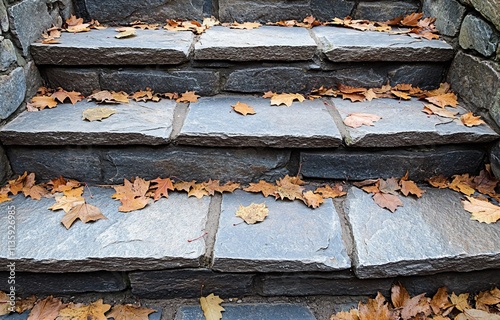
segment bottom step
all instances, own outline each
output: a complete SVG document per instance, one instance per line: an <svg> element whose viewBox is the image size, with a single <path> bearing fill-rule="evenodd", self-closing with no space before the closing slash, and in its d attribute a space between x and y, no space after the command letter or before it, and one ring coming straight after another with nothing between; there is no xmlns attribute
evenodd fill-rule
<svg viewBox="0 0 500 320"><path fill-rule="evenodd" d="M226 320L317 320L306 306L290 304L242 304L240 305L236 305L224 306L223 319ZM174 320L204 320L205 318L202 310L200 306L185 306L180 308Z"/></svg>

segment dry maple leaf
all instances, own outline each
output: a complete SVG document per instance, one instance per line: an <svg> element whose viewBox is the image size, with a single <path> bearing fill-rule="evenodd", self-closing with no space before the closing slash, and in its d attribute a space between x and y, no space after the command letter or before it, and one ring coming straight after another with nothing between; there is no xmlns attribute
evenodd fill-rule
<svg viewBox="0 0 500 320"><path fill-rule="evenodd" d="M205 190L203 182L199 184L194 184L190 190L188 192L188 197L190 197L194 196L199 199L203 198L204 196L208 196L209 194L207 190Z"/></svg>
<svg viewBox="0 0 500 320"><path fill-rule="evenodd" d="M60 310L65 307L61 300L50 295L49 297L37 302L33 308L29 313L28 320L41 320L39 319L48 320L54 320L58 315Z"/></svg>
<svg viewBox="0 0 500 320"><path fill-rule="evenodd" d="M186 92L181 94L181 95L176 101L176 102L189 103L193 103L198 101L199 95L196 95L194 91L186 91Z"/></svg>
<svg viewBox="0 0 500 320"><path fill-rule="evenodd" d="M20 314L28 310L34 309L32 308L34 307L36 300L37 302L37 297L34 295L30 296L21 300L17 300L15 306L15 311Z"/></svg>
<svg viewBox="0 0 500 320"><path fill-rule="evenodd" d="M146 196L143 196L139 197L125 197L121 199L120 200L122 204L119 208L120 213L121 212L129 212L142 209L147 206L148 202L149 204L149 200Z"/></svg>
<svg viewBox="0 0 500 320"><path fill-rule="evenodd" d="M493 204L487 201L476 199L472 197L467 196L468 201L462 200L463 205L465 210L472 213L471 219L488 224L494 223L500 220L500 207Z"/></svg>
<svg viewBox="0 0 500 320"><path fill-rule="evenodd" d="M474 309L466 309L468 310L464 310L462 314L457 315L456 320L500 320L500 315L492 313L487 312L482 310Z"/></svg>
<svg viewBox="0 0 500 320"><path fill-rule="evenodd" d="M401 25L404 26L418 26L418 21L423 17L423 13L413 13L404 17L400 22Z"/></svg>
<svg viewBox="0 0 500 320"><path fill-rule="evenodd" d="M385 180L383 179L379 179L379 181L378 188L380 192L388 194L398 195L398 190L400 190L399 182L398 179L394 178L390 178Z"/></svg>
<svg viewBox="0 0 500 320"><path fill-rule="evenodd" d="M358 87L354 87L341 84L337 84L337 87L341 93L350 94L362 94L366 92L367 90L366 88Z"/></svg>
<svg viewBox="0 0 500 320"><path fill-rule="evenodd" d="M441 286L431 300L430 305L430 306L432 310L435 314L440 314L442 310L447 309L453 306L448 297L448 293L446 288Z"/></svg>
<svg viewBox="0 0 500 320"><path fill-rule="evenodd" d="M458 296L453 292L451 296L450 297L451 302L458 310L463 311L467 309L471 309L471 307L468 302L469 297L469 293L465 293L461 294Z"/></svg>
<svg viewBox="0 0 500 320"><path fill-rule="evenodd" d="M163 196L168 199L168 191L171 190L171 191L175 190L173 184L172 180L168 178L162 179L158 177L157 179L152 180L150 181L156 185L151 185L151 189L154 189L154 200L156 201L160 199Z"/></svg>
<svg viewBox="0 0 500 320"><path fill-rule="evenodd" d="M108 304L103 304L103 300L100 299L88 305L69 303L66 307L60 310L58 320L90 320L88 319L97 320L107 320L105 313L112 307Z"/></svg>
<svg viewBox="0 0 500 320"><path fill-rule="evenodd" d="M499 181L499 180L494 177L491 173L488 165L485 170L481 170L480 174L473 179L474 184L476 190L484 194L494 197L496 196L496 192L495 189Z"/></svg>
<svg viewBox="0 0 500 320"><path fill-rule="evenodd" d="M346 195L348 193L343 191L343 187L339 184L335 184L332 189L331 185L326 185L323 187L317 188L314 192L314 193L318 193L322 195L323 198L335 198Z"/></svg>
<svg viewBox="0 0 500 320"><path fill-rule="evenodd" d="M49 96L34 96L28 104L31 108L34 108L39 110L43 110L47 107L49 108L53 108L57 106L57 102L53 97Z"/></svg>
<svg viewBox="0 0 500 320"><path fill-rule="evenodd" d="M127 103L129 102L128 98L128 94L124 92L116 92L104 90L98 92L96 92L86 98L89 101L95 100L98 103L110 103L114 104L121 103Z"/></svg>
<svg viewBox="0 0 500 320"><path fill-rule="evenodd" d="M264 93L262 97L263 98L271 98L275 95L277 94L277 93L270 91L268 91Z"/></svg>
<svg viewBox="0 0 500 320"><path fill-rule="evenodd" d="M132 28L127 30L121 31L116 35L115 34L115 38L120 39L128 38L136 36L137 32L136 32L135 28Z"/></svg>
<svg viewBox="0 0 500 320"><path fill-rule="evenodd" d="M379 192L379 193L374 194L373 198L376 204L382 208L385 208L389 210L394 213L397 209L398 207L403 206L403 204L398 196L391 194L387 194Z"/></svg>
<svg viewBox="0 0 500 320"><path fill-rule="evenodd" d="M84 98L83 97L80 92L73 91L69 92L64 90L60 87L59 90L53 93L51 97L63 104L66 99L69 99L70 101L73 105L82 100Z"/></svg>
<svg viewBox="0 0 500 320"><path fill-rule="evenodd" d="M323 197L321 195L317 194L316 194L312 191L308 191L303 194L303 202L309 207L314 208L312 209L317 208L325 201Z"/></svg>
<svg viewBox="0 0 500 320"><path fill-rule="evenodd" d="M393 319L392 314L385 299L379 291L375 299L368 299L368 303L364 304L360 302L358 305L359 315L359 320L389 320Z"/></svg>
<svg viewBox="0 0 500 320"><path fill-rule="evenodd" d="M114 320L149 320L149 314L156 312L156 310L133 305L129 304L121 305L117 305L113 306L112 310L106 315L109 318L114 318Z"/></svg>
<svg viewBox="0 0 500 320"><path fill-rule="evenodd" d="M402 283L396 283L398 284L394 284L391 288L391 301L395 308L399 308L404 306L410 299L410 296L407 290L400 284Z"/></svg>
<svg viewBox="0 0 500 320"><path fill-rule="evenodd" d="M222 319L222 311L226 310L221 306L220 305L223 301L219 296L215 296L212 292L209 296L200 298L200 303L206 320L218 320Z"/></svg>
<svg viewBox="0 0 500 320"><path fill-rule="evenodd" d="M299 100L297 101L302 102L306 99L305 98L302 94L292 93L284 93L280 94L276 94L271 97L271 105L275 105L278 106L282 104L285 104L289 108L292 104L294 100Z"/></svg>
<svg viewBox="0 0 500 320"><path fill-rule="evenodd" d="M497 288L495 288L489 291L480 292L475 298L476 302L476 309L487 311L489 311L489 306L497 305L500 304L500 290Z"/></svg>
<svg viewBox="0 0 500 320"><path fill-rule="evenodd" d="M13 195L17 195L20 191L21 192L24 186L24 183L28 175L28 173L24 171L23 175L18 176L17 178L13 180L9 180L8 183L9 192Z"/></svg>
<svg viewBox="0 0 500 320"><path fill-rule="evenodd" d="M431 186L442 189L450 187L449 186L449 182L447 178L442 175L438 175L440 176L435 176L428 179L427 180L427 181Z"/></svg>
<svg viewBox="0 0 500 320"><path fill-rule="evenodd" d="M342 99L346 100L347 99L351 100L351 102L362 102L366 100L366 96L364 94L350 93L342 93Z"/></svg>
<svg viewBox="0 0 500 320"><path fill-rule="evenodd" d="M41 200L41 198L47 196L49 193L49 191L40 185L35 185L35 173L31 173L26 176L26 177L24 181L23 188L22 190L25 197L30 197L35 200Z"/></svg>
<svg viewBox="0 0 500 320"><path fill-rule="evenodd" d="M257 193L260 192L266 197L270 196L271 195L275 195L275 194L277 190L277 186L275 185L262 180L261 180L257 183L252 183L247 187L243 189L244 191Z"/></svg>
<svg viewBox="0 0 500 320"><path fill-rule="evenodd" d="M0 193L0 204L8 201L12 201L13 199L8 197L8 194L6 193Z"/></svg>
<svg viewBox="0 0 500 320"><path fill-rule="evenodd" d="M375 93L373 89L369 89L368 91L364 93L364 95L366 99L366 100L371 101L376 98L378 97L376 93Z"/></svg>
<svg viewBox="0 0 500 320"><path fill-rule="evenodd" d="M72 26L68 26L68 27L65 31L72 33L74 33L87 32L91 30L90 28L90 24L86 23L82 24L80 24Z"/></svg>
<svg viewBox="0 0 500 320"><path fill-rule="evenodd" d="M424 109L422 111L430 115L435 115L447 118L451 118L454 119L458 113L458 112L449 111L444 108L437 107L433 105L428 104L424 105Z"/></svg>
<svg viewBox="0 0 500 320"><path fill-rule="evenodd" d="M160 101L160 98L158 94L155 94L148 86L145 91L141 90L134 93L130 98L138 102L143 101L143 102L152 101L156 102Z"/></svg>
<svg viewBox="0 0 500 320"><path fill-rule="evenodd" d="M413 318L417 316L417 315L421 315L424 319L432 313L430 305L430 298L425 297L425 292L412 298L407 301L402 308L401 313L401 318L404 320L408 320Z"/></svg>
<svg viewBox="0 0 500 320"><path fill-rule="evenodd" d="M210 179L208 182L204 182L203 184L204 188L208 193L211 197L212 196L217 192L221 193L226 192L233 192L240 187L240 183L228 182L221 186L219 180L214 180Z"/></svg>
<svg viewBox="0 0 500 320"><path fill-rule="evenodd" d="M112 198L119 199L122 204L119 208L119 212L128 212L138 210L144 208L148 204L149 200L146 196L146 194L149 190L150 182L138 177L136 177L133 183L124 178L124 186L114 186L116 193L112 195Z"/></svg>
<svg viewBox="0 0 500 320"><path fill-rule="evenodd" d="M391 93L395 96L402 99L407 100L411 100L411 96L408 93L400 91L395 90L391 90Z"/></svg>
<svg viewBox="0 0 500 320"><path fill-rule="evenodd" d="M353 128L357 128L362 126L364 125L369 126L373 126L374 122L378 121L383 118L380 117L380 116L372 114L364 113L352 113L347 116L343 121L345 125Z"/></svg>
<svg viewBox="0 0 500 320"><path fill-rule="evenodd" d="M473 178L468 175L470 174L465 174L461 175L456 175L452 177L454 178L452 181L449 185L448 188L452 189L452 190L460 192L468 196L469 196L475 193L475 189L473 187Z"/></svg>
<svg viewBox="0 0 500 320"><path fill-rule="evenodd" d="M85 199L81 196L75 197L60 196L56 196L55 198L56 202L55 204L48 208L49 209L53 211L62 210L67 213L74 207L78 205L81 205L85 203Z"/></svg>
<svg viewBox="0 0 500 320"><path fill-rule="evenodd" d="M241 23L241 24L237 22L233 22L230 26L231 29L255 29L261 27L261 24L257 22L247 22Z"/></svg>
<svg viewBox="0 0 500 320"><path fill-rule="evenodd" d="M265 203L257 204L253 203L250 205L245 207L241 205L240 206L236 213L236 216L241 218L248 224L253 224L264 221L268 215L269 211Z"/></svg>
<svg viewBox="0 0 500 320"><path fill-rule="evenodd" d="M220 193L227 192L231 193L235 191L236 189L240 188L240 184L238 183L232 182L228 182L214 190Z"/></svg>
<svg viewBox="0 0 500 320"><path fill-rule="evenodd" d="M83 18L78 18L74 15L70 15L70 18L66 19L66 24L69 26L73 26L81 24L83 24L84 20Z"/></svg>
<svg viewBox="0 0 500 320"><path fill-rule="evenodd" d="M447 106L456 107L458 104L457 96L453 93L447 93L442 95L432 96L424 99L442 108L446 107Z"/></svg>
<svg viewBox="0 0 500 320"><path fill-rule="evenodd" d="M82 114L83 120L94 121L100 121L109 117L112 115L117 113L116 109L108 108L102 107L104 108L91 108L84 110Z"/></svg>
<svg viewBox="0 0 500 320"><path fill-rule="evenodd" d="M276 199L280 198L281 200L288 199L292 201L298 199L303 201L303 193L304 187L301 187L302 181L295 178L297 177L291 177L287 174L285 177L280 179L275 182L277 186L275 195Z"/></svg>
<svg viewBox="0 0 500 320"><path fill-rule="evenodd" d="M68 230L76 220L79 219L84 223L91 221L96 221L102 219L108 219L101 213L100 209L92 205L85 203L76 205L62 218L61 222Z"/></svg>
<svg viewBox="0 0 500 320"><path fill-rule="evenodd" d="M78 197L82 196L83 192L83 187L77 187L79 188L74 188L66 190L63 191L63 194L68 197Z"/></svg>
<svg viewBox="0 0 500 320"><path fill-rule="evenodd" d="M472 112L467 112L469 113L463 114L460 118L461 122L465 125L469 127L476 126L483 124L485 124L485 123L481 118L480 120L480 116L474 116Z"/></svg>
<svg viewBox="0 0 500 320"><path fill-rule="evenodd" d="M400 181L401 189L401 193L403 193L406 197L410 194L417 196L417 198L421 198L423 194L425 191L419 188L416 184L416 183L410 180L402 180Z"/></svg>
<svg viewBox="0 0 500 320"><path fill-rule="evenodd" d="M174 183L174 186L175 190L189 192L190 189L196 184L196 180L193 180L189 182L182 181Z"/></svg>
<svg viewBox="0 0 500 320"><path fill-rule="evenodd" d="M248 105L239 101L236 104L231 106L236 112L245 116L248 114L252 115L256 113L254 109Z"/></svg>
<svg viewBox="0 0 500 320"><path fill-rule="evenodd" d="M0 316L2 316L10 313L10 307L11 307L9 302L10 302L9 296L4 292L2 291L0 291Z"/></svg>

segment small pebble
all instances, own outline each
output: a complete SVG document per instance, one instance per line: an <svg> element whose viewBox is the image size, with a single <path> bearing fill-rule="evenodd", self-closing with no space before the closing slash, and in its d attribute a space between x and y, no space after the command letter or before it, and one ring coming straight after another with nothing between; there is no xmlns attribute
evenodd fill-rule
<svg viewBox="0 0 500 320"><path fill-rule="evenodd" d="M238 301L237 299L237 303L242 303L242 300L240 298Z"/></svg>

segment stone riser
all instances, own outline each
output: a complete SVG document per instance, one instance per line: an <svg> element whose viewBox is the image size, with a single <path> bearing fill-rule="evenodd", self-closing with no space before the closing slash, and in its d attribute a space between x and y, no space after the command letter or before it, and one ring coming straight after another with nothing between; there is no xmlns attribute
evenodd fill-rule
<svg viewBox="0 0 500 320"><path fill-rule="evenodd" d="M193 90L200 95L209 96L224 92L263 93L270 90L276 92L293 92L308 93L319 86L333 87L339 84L368 87L380 87L388 82L392 85L407 83L426 89L437 88L444 79L448 64L440 62L436 63L430 62L399 63L383 62L361 63L338 63L322 62L318 64L312 62L270 63L257 63L203 62L189 63L173 68L158 66L128 67L122 68L114 67L67 67L41 66L41 73L48 86L53 88L62 87L67 90L76 90L88 95L97 90L125 91L131 93L149 87L156 92L183 92L187 90Z"/></svg>
<svg viewBox="0 0 500 320"><path fill-rule="evenodd" d="M63 146L59 147L29 146L5 146L13 171L17 174L21 174L25 171L36 173L38 180L49 180L61 175L94 184L106 184L121 183L123 179L138 176L148 179L171 176L184 180L197 180L220 179L226 181L236 181L244 183L261 179L272 181L287 174L296 175L300 166L302 176L311 179L356 180L379 178L401 177L408 171L412 180L421 181L439 174L447 176L466 173L477 174L482 167L488 145L476 145L472 146L453 146L425 147L409 149L325 149L314 151L306 149L240 148L219 148L176 146L160 146L156 147L140 146L119 147Z"/></svg>

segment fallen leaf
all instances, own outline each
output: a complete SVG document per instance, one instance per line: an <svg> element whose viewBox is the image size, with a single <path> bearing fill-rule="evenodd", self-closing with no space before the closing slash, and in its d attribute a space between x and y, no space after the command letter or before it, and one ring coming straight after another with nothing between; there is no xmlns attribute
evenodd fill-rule
<svg viewBox="0 0 500 320"><path fill-rule="evenodd" d="M276 199L282 199L280 200L288 199L292 201L298 199L303 201L303 193L304 187L301 186L301 183L288 175L284 177L275 182L277 186L275 195Z"/></svg>
<svg viewBox="0 0 500 320"><path fill-rule="evenodd" d="M69 92L64 90L60 87L59 90L53 93L51 97L63 104L66 99L69 99L70 101L73 105L82 100L84 98L83 97L80 92L73 91Z"/></svg>
<svg viewBox="0 0 500 320"><path fill-rule="evenodd" d="M87 32L91 30L89 27L90 27L90 24L86 23L81 23L83 24L80 24L72 26L67 26L69 27L65 30L68 32L74 33Z"/></svg>
<svg viewBox="0 0 500 320"><path fill-rule="evenodd" d="M24 181L23 189L22 190L25 197L30 197L35 200L41 200L41 198L47 196L49 193L49 191L40 185L35 185L35 173L31 173L26 176L26 177Z"/></svg>
<svg viewBox="0 0 500 320"><path fill-rule="evenodd" d="M471 309L471 307L468 302L469 294L470 293L465 293L461 294L458 296L453 292L451 296L450 297L451 302L458 310L463 311L467 309Z"/></svg>
<svg viewBox="0 0 500 320"><path fill-rule="evenodd" d="M476 302L476 309L487 311L489 310L488 306L492 306L495 305L500 304L500 290L497 288L495 288L489 291L480 292L475 298Z"/></svg>
<svg viewBox="0 0 500 320"><path fill-rule="evenodd" d="M474 177L473 181L476 190L482 193L493 197L497 195L495 189L499 181L499 180L494 177L489 170L481 170L480 174L478 176Z"/></svg>
<svg viewBox="0 0 500 320"><path fill-rule="evenodd" d="M6 202L8 201L12 201L13 199L8 197L8 194L6 193L0 193L0 203Z"/></svg>
<svg viewBox="0 0 500 320"><path fill-rule="evenodd" d="M252 115L256 113L254 109L248 105L244 103L242 103L238 101L235 105L232 105L233 110L237 111L236 112L241 114L245 116L248 114Z"/></svg>
<svg viewBox="0 0 500 320"><path fill-rule="evenodd" d="M106 315L108 319L109 318L114 318L114 320L149 320L149 314L156 312L156 310L133 305L129 304L121 305L114 305L110 312Z"/></svg>
<svg viewBox="0 0 500 320"><path fill-rule="evenodd" d="M58 320L107 320L105 314L112 306L108 304L103 304L103 300L100 299L88 305L86 305L79 303L78 304L70 303L64 308L60 310Z"/></svg>
<svg viewBox="0 0 500 320"><path fill-rule="evenodd" d="M11 311L8 309L11 307L10 302L9 296L4 292L2 291L0 291L0 316L6 315L10 313Z"/></svg>
<svg viewBox="0 0 500 320"><path fill-rule="evenodd" d="M174 183L174 186L175 190L189 192L189 190L197 183L195 182L197 181L193 180L189 182L186 182L182 181Z"/></svg>
<svg viewBox="0 0 500 320"><path fill-rule="evenodd" d="M31 99L31 101L27 104L32 107L40 110L44 110L46 107L51 108L53 108L57 106L57 102L53 97L49 96L36 96Z"/></svg>
<svg viewBox="0 0 500 320"><path fill-rule="evenodd" d="M376 204L382 208L385 208L389 210L394 213L397 209L398 207L403 206L403 204L398 196L391 194L387 194L379 192L379 193L374 194L373 198Z"/></svg>
<svg viewBox="0 0 500 320"><path fill-rule="evenodd" d="M410 299L410 296L407 290L399 283L395 284L391 287L391 301L395 308L399 308L404 306Z"/></svg>
<svg viewBox="0 0 500 320"><path fill-rule="evenodd" d="M381 117L373 114L361 113L352 113L347 116L343 121L345 125L353 128L357 128L362 126L364 125L371 126L375 125L373 123L380 120L382 118Z"/></svg>
<svg viewBox="0 0 500 320"><path fill-rule="evenodd" d="M383 179L379 179L379 181L378 188L380 192L388 194L398 195L398 190L400 190L399 182L398 179L394 178L390 178L385 180Z"/></svg>
<svg viewBox="0 0 500 320"><path fill-rule="evenodd" d="M81 24L83 24L84 20L83 18L78 18L74 15L70 15L70 18L66 19L66 24L69 26L73 26Z"/></svg>
<svg viewBox="0 0 500 320"><path fill-rule="evenodd" d="M435 115L447 118L456 118L457 112L450 111L446 109L434 106L435 105L426 104L423 110L422 111L430 115Z"/></svg>
<svg viewBox="0 0 500 320"><path fill-rule="evenodd" d="M60 299L50 296L37 302L33 308L29 313L28 320L54 320L58 315L61 309L65 307Z"/></svg>
<svg viewBox="0 0 500 320"><path fill-rule="evenodd" d="M305 204L309 207L313 208L318 208L323 202L324 204L324 199L321 195L317 194L316 194L312 191L308 191L303 194L303 200Z"/></svg>
<svg viewBox="0 0 500 320"><path fill-rule="evenodd" d="M240 188L240 184L238 183L232 182L228 182L223 185L215 189L215 191L220 193L227 192L231 193L235 191L236 189Z"/></svg>
<svg viewBox="0 0 500 320"><path fill-rule="evenodd" d="M335 198L346 195L348 193L343 191L343 187L339 184L333 185L333 189L330 185L327 185L323 187L317 188L314 192L314 193L318 193L322 195L323 198Z"/></svg>
<svg viewBox="0 0 500 320"><path fill-rule="evenodd" d="M20 314L21 313L25 312L25 311L33 309L34 306L36 301L37 301L37 297L34 295L30 296L21 300L17 300L15 306L15 311ZM1 311L0 313L1 315Z"/></svg>
<svg viewBox="0 0 500 320"><path fill-rule="evenodd" d="M176 101L176 102L189 103L193 103L198 101L199 95L196 95L194 91L186 91L185 93L181 94L181 95Z"/></svg>
<svg viewBox="0 0 500 320"><path fill-rule="evenodd" d="M424 319L432 313L430 305L430 298L425 297L425 292L412 298L407 301L403 307L401 311L401 318L404 320L408 320L413 318L417 316L417 315L421 315Z"/></svg>
<svg viewBox="0 0 500 320"><path fill-rule="evenodd" d="M468 309L463 311L463 315L464 314L466 319L469 320L500 320L500 315L487 312L482 310L472 309Z"/></svg>
<svg viewBox="0 0 500 320"><path fill-rule="evenodd" d="M391 93L397 97L405 100L411 100L411 96L404 92L395 90L391 90Z"/></svg>
<svg viewBox="0 0 500 320"><path fill-rule="evenodd" d="M217 192L221 193L226 192L233 192L240 187L240 183L228 182L224 185L220 185L220 181L218 180L214 180L210 179L208 182L204 182L203 185L204 189L208 192L208 195L212 196Z"/></svg>
<svg viewBox="0 0 500 320"><path fill-rule="evenodd" d="M465 210L472 213L471 219L488 224L494 223L500 220L500 207L493 204L487 201L476 199L472 197L467 196L468 201L462 200L463 205Z"/></svg>
<svg viewBox="0 0 500 320"><path fill-rule="evenodd" d="M418 26L418 21L423 17L423 13L413 13L406 16L401 20L400 24L403 26Z"/></svg>
<svg viewBox="0 0 500 320"><path fill-rule="evenodd" d="M172 180L168 178L162 179L158 177L157 179L152 180L150 181L156 185L151 185L151 189L154 189L154 200L156 201L160 199L163 196L168 199L168 191L171 190L171 191L175 190L173 184Z"/></svg>
<svg viewBox="0 0 500 320"><path fill-rule="evenodd" d="M231 29L255 29L260 27L261 25L260 23L256 22L247 22L241 23L241 24L237 22L233 22L230 26Z"/></svg>
<svg viewBox="0 0 500 320"><path fill-rule="evenodd" d="M401 191L406 197L410 194L417 196L417 198L421 198L423 194L425 191L419 188L416 184L416 183L410 180L402 180L401 182L400 180L401 187Z"/></svg>
<svg viewBox="0 0 500 320"><path fill-rule="evenodd" d="M277 190L277 186L275 185L262 180L261 180L257 183L252 183L247 187L243 189L244 191L257 193L260 192L266 197L270 196L271 195L275 195L275 194Z"/></svg>
<svg viewBox="0 0 500 320"><path fill-rule="evenodd" d="M485 123L481 118L480 120L480 116L474 116L472 112L468 112L460 117L461 122L465 125L469 127L476 126L483 124L485 124Z"/></svg>
<svg viewBox="0 0 500 320"><path fill-rule="evenodd" d="M223 301L219 296L215 296L212 292L209 296L200 298L200 303L206 320L218 320L222 319L222 311L225 311L223 307L219 306Z"/></svg>
<svg viewBox="0 0 500 320"><path fill-rule="evenodd" d="M268 215L269 211L265 203L257 204L253 203L250 205L245 207L241 205L240 206L236 213L236 215L244 220L248 224L253 224L264 221Z"/></svg>
<svg viewBox="0 0 500 320"><path fill-rule="evenodd" d="M447 106L456 107L458 104L457 96L453 93L448 93L440 95L428 97L424 99L442 108L446 107Z"/></svg>
<svg viewBox="0 0 500 320"><path fill-rule="evenodd" d="M351 102L362 102L366 100L366 96L364 94L348 93L342 93L342 99L346 100L347 99L351 100Z"/></svg>
<svg viewBox="0 0 500 320"><path fill-rule="evenodd" d="M120 200L122 204L119 208L120 213L121 212L129 212L142 209L147 206L148 202L149 204L149 200L146 196L143 196L139 197L125 197L121 199Z"/></svg>
<svg viewBox="0 0 500 320"><path fill-rule="evenodd" d="M442 189L450 187L449 186L449 182L447 178L442 175L438 175L440 176L435 176L428 179L427 180L431 186Z"/></svg>
<svg viewBox="0 0 500 320"><path fill-rule="evenodd" d="M74 207L85 203L85 199L82 197L73 197L61 196L57 196L55 197L56 203L54 204L47 209L49 209L53 211L62 210L67 213Z"/></svg>
<svg viewBox="0 0 500 320"><path fill-rule="evenodd" d="M299 100L297 101L302 102L306 99L305 98L302 94L292 93L284 93L280 94L276 94L271 97L271 105L275 105L278 106L282 104L285 104L289 108L292 104L294 100Z"/></svg>
<svg viewBox="0 0 500 320"><path fill-rule="evenodd" d="M440 314L442 310L447 309L452 306L453 306L450 301L448 297L448 293L445 287L440 287L436 293L433 297L430 303L432 310L435 314Z"/></svg>
<svg viewBox="0 0 500 320"><path fill-rule="evenodd" d="M94 100L99 103L110 103L114 104L121 103L129 103L128 96L125 92L116 92L104 90L101 91L97 92L96 92L86 98L88 99L86 100L90 101Z"/></svg>
<svg viewBox="0 0 500 320"><path fill-rule="evenodd" d="M337 87L339 89L341 93L350 94L362 94L366 92L367 90L366 88L358 87L354 87L341 84L338 84Z"/></svg>
<svg viewBox="0 0 500 320"><path fill-rule="evenodd" d="M470 174L465 174L461 175L456 175L452 177L454 178L452 181L448 186L448 188L452 189L452 190L460 192L468 196L469 196L475 193L475 189L473 187L473 178L468 175Z"/></svg>
<svg viewBox="0 0 500 320"><path fill-rule="evenodd" d="M91 108L84 110L82 115L84 120L93 121L100 121L104 119L109 117L117 112L115 109L103 107L104 108Z"/></svg>
<svg viewBox="0 0 500 320"><path fill-rule="evenodd" d="M358 305L359 315L359 320L389 320L393 319L392 314L385 299L379 291L375 299L368 299L368 303L364 304L360 302Z"/></svg>
<svg viewBox="0 0 500 320"><path fill-rule="evenodd" d="M208 191L206 190L205 189L203 183L199 183L201 184L194 184L190 190L188 192L188 197L194 196L195 197L199 199L209 195Z"/></svg>
<svg viewBox="0 0 500 320"><path fill-rule="evenodd" d="M102 219L108 219L101 213L100 209L92 205L85 203L76 205L62 218L61 222L68 230L76 220L79 219L84 223L91 221L96 221Z"/></svg>
<svg viewBox="0 0 500 320"><path fill-rule="evenodd" d="M115 35L115 38L119 39L128 38L135 36L136 36L137 33L135 28L130 28L132 29L122 30L124 31L119 31L119 34Z"/></svg>

